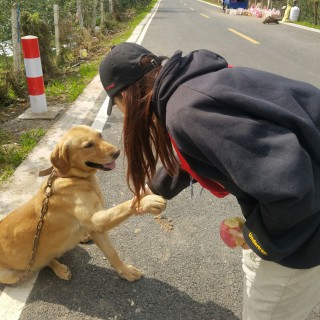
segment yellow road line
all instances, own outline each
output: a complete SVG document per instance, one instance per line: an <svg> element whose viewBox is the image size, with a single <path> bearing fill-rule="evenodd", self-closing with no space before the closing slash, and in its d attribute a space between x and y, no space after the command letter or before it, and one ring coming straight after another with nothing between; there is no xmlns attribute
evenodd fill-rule
<svg viewBox="0 0 320 320"><path fill-rule="evenodd" d="M206 15L201 13L202 16L208 19L211 17L207 16Z"/></svg>
<svg viewBox="0 0 320 320"><path fill-rule="evenodd" d="M247 40L253 43L254 44L260 44L259 42L239 32L231 28L228 29L228 30L234 33Z"/></svg>

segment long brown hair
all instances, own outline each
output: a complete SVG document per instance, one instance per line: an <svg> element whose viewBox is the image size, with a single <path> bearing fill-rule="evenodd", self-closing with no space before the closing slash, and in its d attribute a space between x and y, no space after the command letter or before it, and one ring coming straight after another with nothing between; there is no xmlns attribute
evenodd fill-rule
<svg viewBox="0 0 320 320"><path fill-rule="evenodd" d="M127 158L128 165L127 172L127 183L129 188L137 197L140 201L140 190L145 191L145 182L151 180L156 170L156 166L159 159L168 172L173 175L176 171L178 162L175 157L171 142L165 127L160 124L154 113L152 106L153 85L161 67L161 65L149 72L141 79L123 91L122 96L123 102L126 107L124 118L123 140L124 144L124 151ZM151 64L152 57L144 57L141 61L142 66Z"/></svg>

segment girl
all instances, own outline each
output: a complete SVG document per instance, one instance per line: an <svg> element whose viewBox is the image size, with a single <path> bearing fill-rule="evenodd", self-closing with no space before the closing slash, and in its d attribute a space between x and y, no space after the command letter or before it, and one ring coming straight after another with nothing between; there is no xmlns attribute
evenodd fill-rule
<svg viewBox="0 0 320 320"><path fill-rule="evenodd" d="M158 56L141 46L133 43L123 43L114 47L101 62L100 69L101 82L110 98L108 112L110 116L114 103L124 114L124 126L123 137L125 154L128 160L127 181L138 200L146 193L154 193L170 199L188 186L191 180L199 183L218 197L224 197L231 193L236 197L246 221L241 234L250 249L243 251L243 268L245 276L243 319L252 320L272 319L285 320L304 320L320 300L320 137L320 90L309 84L288 79L277 75L242 67L230 67L224 58L207 50L196 50L184 56L178 51L161 66L166 57ZM164 166L156 171L158 159Z"/></svg>

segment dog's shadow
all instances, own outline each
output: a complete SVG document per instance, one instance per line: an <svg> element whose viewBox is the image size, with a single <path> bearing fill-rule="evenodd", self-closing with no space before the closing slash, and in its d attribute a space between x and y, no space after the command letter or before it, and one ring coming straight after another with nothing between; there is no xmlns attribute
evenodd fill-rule
<svg viewBox="0 0 320 320"><path fill-rule="evenodd" d="M113 269L91 264L88 252L82 246L78 246L63 256L60 261L70 266L73 272L73 278L68 282L56 278L48 267L40 272L34 288L31 293L23 312L23 319L32 319L39 300L45 303L45 307L48 312L48 319L53 319L50 314L65 314L67 310L94 318L107 319L136 320L194 320L198 319L205 320L239 320L233 312L212 302L201 303L194 300L187 294L178 289L156 279L144 277L139 281L131 283L119 278ZM48 311L53 308L53 312Z"/></svg>

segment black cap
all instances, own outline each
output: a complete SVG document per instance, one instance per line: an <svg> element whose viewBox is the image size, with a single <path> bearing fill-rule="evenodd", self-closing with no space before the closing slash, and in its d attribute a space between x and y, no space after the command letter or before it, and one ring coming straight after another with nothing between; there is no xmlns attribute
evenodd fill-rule
<svg viewBox="0 0 320 320"><path fill-rule="evenodd" d="M156 67L158 67L166 57L158 57L148 50L135 43L125 42L113 47L109 53L105 56L100 65L99 71L102 84L110 99L107 111L107 114L110 115L112 111L112 106L114 105L113 98L123 90L143 77L147 73ZM140 64L141 58L145 56L149 56L153 57L149 66L143 67Z"/></svg>

